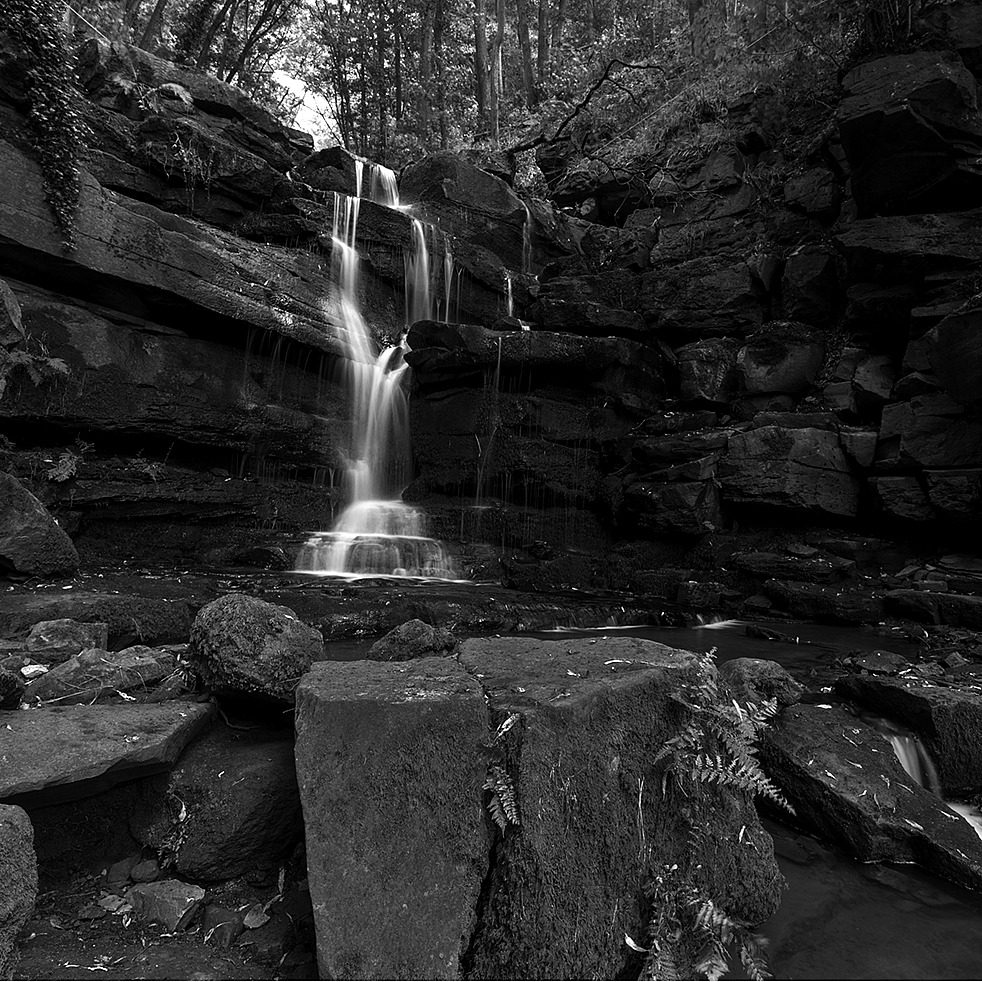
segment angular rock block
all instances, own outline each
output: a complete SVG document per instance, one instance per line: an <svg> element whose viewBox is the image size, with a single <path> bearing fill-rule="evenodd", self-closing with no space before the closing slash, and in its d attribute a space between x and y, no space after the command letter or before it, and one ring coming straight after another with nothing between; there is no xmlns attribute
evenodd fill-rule
<svg viewBox="0 0 982 982"><path fill-rule="evenodd" d="M849 676L836 681L836 691L910 728L925 740L934 760L943 791L948 795L975 794L982 785L982 709L976 688L932 685L920 679L891 679L868 676Z"/></svg>
<svg viewBox="0 0 982 982"><path fill-rule="evenodd" d="M176 701L160 705L141 705L46 707L6 714L0 734L0 757L5 765L0 773L0 800L33 808L87 797L118 783L170 769L187 743L216 715L214 705Z"/></svg>
<svg viewBox="0 0 982 982"><path fill-rule="evenodd" d="M583 639L548 642L517 638L471 639L462 643L460 662L481 680L490 700L493 724L508 731L494 743L511 780L520 823L497 838L483 898L479 922L465 966L468 978L621 978L631 956L623 936L647 938L645 886L659 876L714 902L731 916L756 925L779 903L780 883L770 839L762 829L749 795L713 784L695 782L683 792L673 776L654 764L658 752L692 720L684 705L704 678L697 655L639 639ZM680 966L694 953L676 950ZM666 937L653 939L669 946L678 942Z"/></svg>
<svg viewBox="0 0 982 982"><path fill-rule="evenodd" d="M138 883L127 891L125 898L133 907L135 917L146 923L159 924L169 933L185 930L192 922L205 897L205 890L199 886L184 883L177 880L165 880L152 883Z"/></svg>
<svg viewBox="0 0 982 982"><path fill-rule="evenodd" d="M0 881L3 885L0 895L0 979L12 978L15 942L18 934L33 912L38 888L37 861L33 846L34 832L28 816L20 807L0 803Z"/></svg>
<svg viewBox="0 0 982 982"><path fill-rule="evenodd" d="M482 788L486 773L486 757L481 748L488 740L488 711L481 685L452 659L426 658L404 663L318 663L297 689L296 760L306 830L308 871L318 939L318 956L322 978L456 979L472 933L490 842L482 807Z"/></svg>
<svg viewBox="0 0 982 982"><path fill-rule="evenodd" d="M728 442L728 454L719 471L725 497L736 501L811 510L833 515L856 516L858 505L859 482L843 452L836 434L814 428L793 429L776 426L763 426L750 431L731 435Z"/></svg>
<svg viewBox="0 0 982 982"><path fill-rule="evenodd" d="M232 879L281 861L302 838L303 828L291 740L282 733L259 728L237 733L220 726L188 747L168 778L161 800L153 801L130 820L131 831L138 840L159 850L166 840L174 844L173 868L177 873L197 882L212 882Z"/></svg>
<svg viewBox="0 0 982 982"><path fill-rule="evenodd" d="M886 738L846 710L832 706L800 705L785 709L765 732L760 755L767 771L794 803L799 819L822 835L843 844L861 862L916 862L933 873L971 889L982 889L982 843L972 827L938 797L923 789L907 775Z"/></svg>
<svg viewBox="0 0 982 982"><path fill-rule="evenodd" d="M975 79L955 52L923 51L877 58L850 71L843 80L844 94L836 113L843 146L852 172L852 192L862 214L961 209L982 204L982 177L976 161L982 145L982 122L979 118Z"/></svg>
<svg viewBox="0 0 982 982"><path fill-rule="evenodd" d="M13 475L0 472L0 566L34 576L72 575L78 568L79 558L72 541L39 501Z"/></svg>

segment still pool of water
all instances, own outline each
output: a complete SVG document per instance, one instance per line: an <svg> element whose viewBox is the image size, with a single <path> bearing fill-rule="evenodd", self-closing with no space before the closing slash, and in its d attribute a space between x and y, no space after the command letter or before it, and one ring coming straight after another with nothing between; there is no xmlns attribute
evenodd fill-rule
<svg viewBox="0 0 982 982"><path fill-rule="evenodd" d="M982 897L954 886L912 866L856 863L845 855L777 823L764 822L772 835L788 888L777 914L758 930L768 941L770 966L776 980L856 980L879 979L914 980L982 979Z"/></svg>

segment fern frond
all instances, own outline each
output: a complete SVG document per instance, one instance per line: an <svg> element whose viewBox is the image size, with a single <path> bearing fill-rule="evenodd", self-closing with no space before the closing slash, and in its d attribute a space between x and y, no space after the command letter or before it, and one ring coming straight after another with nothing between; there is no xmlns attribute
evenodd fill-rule
<svg viewBox="0 0 982 982"><path fill-rule="evenodd" d="M485 790L491 791L491 799L488 806L492 816L504 833L509 823L516 826L521 825L520 816L516 793L511 779L506 770L500 765L493 764L489 766L484 786Z"/></svg>

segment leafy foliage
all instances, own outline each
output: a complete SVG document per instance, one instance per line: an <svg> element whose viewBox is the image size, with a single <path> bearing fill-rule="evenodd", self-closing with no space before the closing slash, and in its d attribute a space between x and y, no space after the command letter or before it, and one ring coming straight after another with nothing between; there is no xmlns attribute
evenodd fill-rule
<svg viewBox="0 0 982 982"><path fill-rule="evenodd" d="M39 157L47 200L68 248L74 247L76 230L75 217L80 191L79 161L85 146L86 129L78 108L72 58L53 6L45 0L7 0L5 7L5 27L27 54L29 64L25 81L30 108L29 119L34 147Z"/></svg>
<svg viewBox="0 0 982 982"><path fill-rule="evenodd" d="M699 658L699 682L690 690L689 699L682 701L691 716L685 727L661 749L655 761L669 760L664 780L673 772L678 779L714 784L765 797L793 813L793 808L761 769L757 757L757 741L760 731L777 712L777 700L767 700L760 705L749 703L743 707L735 701L727 702L722 698L713 661L714 649ZM720 749L714 751L706 748L713 737Z"/></svg>
<svg viewBox="0 0 982 982"><path fill-rule="evenodd" d="M70 367L63 359L49 356L43 346L38 353L22 347L7 349L0 347L0 399L5 392L11 377L21 369L35 386L40 385L45 379L57 377L67 377L70 373Z"/></svg>
<svg viewBox="0 0 982 982"><path fill-rule="evenodd" d="M506 761L505 737L522 718L517 714L511 714L499 725L488 747L491 755L483 788L489 795L487 807L492 819L504 836L510 826L521 826L521 820L517 795L514 783L507 770Z"/></svg>
<svg viewBox="0 0 982 982"><path fill-rule="evenodd" d="M673 777L688 801L695 797L698 785L726 787L740 793L761 795L791 810L784 797L762 771L756 757L756 743L760 733L776 712L776 701L743 705L728 699L719 684L712 650L699 658L696 680L678 701L688 713L687 722L656 756L656 762L664 762L663 793L667 793L669 777ZM654 939L648 953L642 978L668 980L701 977L718 980L728 971L731 950L737 952L749 979L768 979L763 940L746 924L731 915L694 883L690 873L676 866L664 867L650 882L648 893L652 913L648 936ZM693 818L690 830L691 855L706 855L712 845L705 824ZM680 952L699 952L691 964L677 964Z"/></svg>

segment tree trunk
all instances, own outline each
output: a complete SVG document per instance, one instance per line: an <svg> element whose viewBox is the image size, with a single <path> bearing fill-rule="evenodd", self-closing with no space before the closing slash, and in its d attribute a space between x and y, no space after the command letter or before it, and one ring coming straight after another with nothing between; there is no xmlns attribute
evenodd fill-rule
<svg viewBox="0 0 982 982"><path fill-rule="evenodd" d="M727 10L725 0L687 0L691 48L694 59L701 64L711 64L714 59L719 41L725 28Z"/></svg>
<svg viewBox="0 0 982 982"><path fill-rule="evenodd" d="M487 124L488 108L488 53L485 4L483 0L474 0L473 20L475 44L474 68L475 80L475 92L479 122L479 130L483 130Z"/></svg>
<svg viewBox="0 0 982 982"><path fill-rule="evenodd" d="M377 8L375 58L376 62L375 83L375 97L377 101L378 135L377 145L378 149L377 159L384 161L387 143L387 108L386 99L388 87L385 66L385 42L386 30L384 1L380 0Z"/></svg>
<svg viewBox="0 0 982 982"><path fill-rule="evenodd" d="M225 2L213 19L205 35L195 61L195 66L202 70L207 63L212 45L217 34L224 24L227 17L234 18L235 14L233 4L237 5L237 0L225 0Z"/></svg>
<svg viewBox="0 0 982 982"><path fill-rule="evenodd" d="M537 104L538 99L533 70L530 35L529 20L528 0L517 0L518 28L523 76L527 105L530 109Z"/></svg>
<svg viewBox="0 0 982 982"><path fill-rule="evenodd" d="M436 71L436 107L437 105L441 150L447 150L449 145L446 104L446 79L444 49L443 43L445 26L446 9L444 0L436 0L434 12L433 43L434 66Z"/></svg>
<svg viewBox="0 0 982 982"><path fill-rule="evenodd" d="M394 72L394 115L397 128L402 121L403 99L402 60L402 48L403 42L401 9L397 3L393 8L394 16L393 32L394 36L393 68Z"/></svg>
<svg viewBox="0 0 982 982"><path fill-rule="evenodd" d="M169 0L157 0L145 29L136 45L142 49L148 49L153 39L159 36L164 12Z"/></svg>
<svg viewBox="0 0 982 982"><path fill-rule="evenodd" d="M550 42L548 19L549 21L549 11L548 0L539 0L538 11L537 63L537 77L540 96L544 88L548 69L550 49L549 40Z"/></svg>
<svg viewBox="0 0 982 982"><path fill-rule="evenodd" d="M553 58L557 64L562 60L562 44L565 24L567 0L558 0L558 6L552 26L552 40L551 47L553 54Z"/></svg>
<svg viewBox="0 0 982 982"><path fill-rule="evenodd" d="M498 146L500 130L500 101L503 78L502 67L502 53L505 29L505 0L496 0L496 27L490 50L490 83L491 137L493 145Z"/></svg>
<svg viewBox="0 0 982 982"><path fill-rule="evenodd" d="M432 68L431 48L432 42L432 23L428 4L421 10L421 30L418 79L419 83L419 95L418 110L420 138L425 146L428 142L430 123L430 100Z"/></svg>

